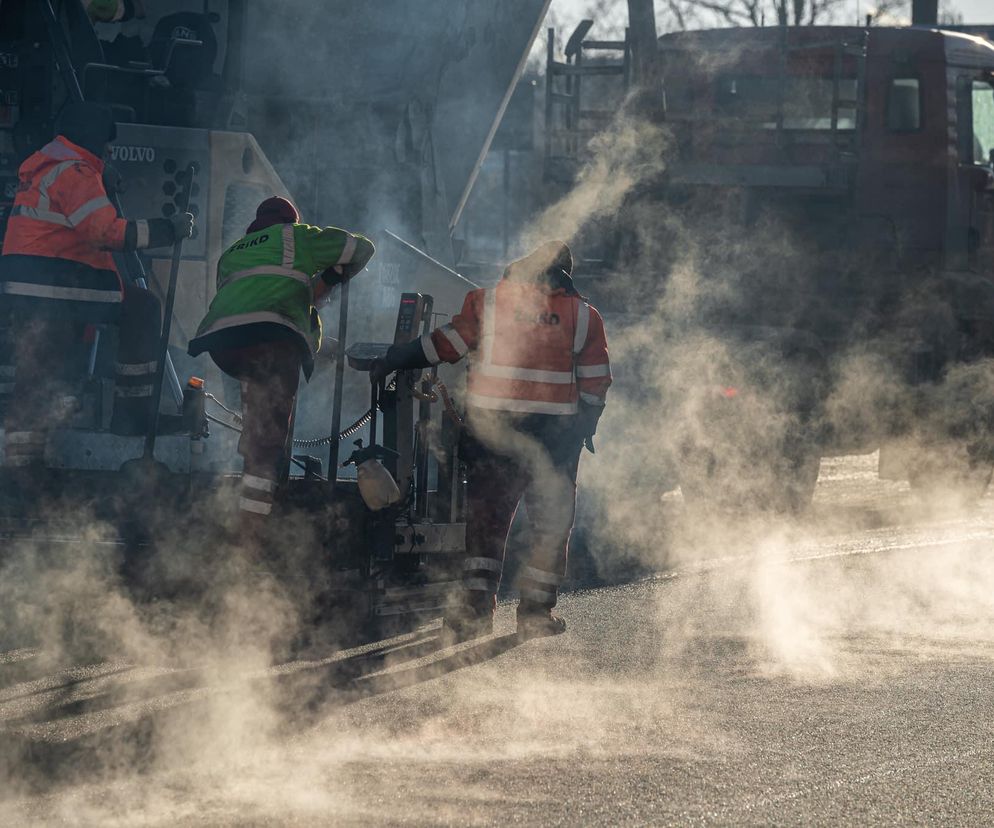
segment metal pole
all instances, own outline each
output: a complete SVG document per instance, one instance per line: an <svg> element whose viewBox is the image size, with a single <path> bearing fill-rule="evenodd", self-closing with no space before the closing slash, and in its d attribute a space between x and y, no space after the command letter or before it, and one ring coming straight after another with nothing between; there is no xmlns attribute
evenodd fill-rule
<svg viewBox="0 0 994 828"><path fill-rule="evenodd" d="M510 217L511 173L511 167L510 150L505 148L503 152L503 202L502 221L503 243L503 257L506 262L509 254Z"/></svg>
<svg viewBox="0 0 994 828"><path fill-rule="evenodd" d="M429 438L431 414L431 405L428 397L432 387L432 381L437 375L437 365L430 371L430 379L421 383L422 396L418 408L418 419L416 424L418 443L418 449L415 461L417 468L415 484L415 514L419 517L428 517L428 467L430 454L428 442ZM421 335L429 335L432 329L432 319L433 297L426 295Z"/></svg>
<svg viewBox="0 0 994 828"><path fill-rule="evenodd" d="M149 428L146 434L143 458L150 463L154 458L154 449L158 427L161 396L168 354L168 348L180 266L182 255L183 238L178 238L174 243L170 274L165 305L163 313L162 328L156 371L153 385L152 406ZM182 195L182 205L179 212L186 212L188 208L196 172L195 164L191 163L186 167L185 180L185 189Z"/></svg>
<svg viewBox="0 0 994 828"><path fill-rule="evenodd" d="M340 310L337 334L339 352L336 355L335 382L331 429L330 433L332 438L329 450L329 464L328 479L333 492L337 489L338 469L340 445L341 415L343 399L343 387L346 355L348 324L349 284L347 280L340 284Z"/></svg>

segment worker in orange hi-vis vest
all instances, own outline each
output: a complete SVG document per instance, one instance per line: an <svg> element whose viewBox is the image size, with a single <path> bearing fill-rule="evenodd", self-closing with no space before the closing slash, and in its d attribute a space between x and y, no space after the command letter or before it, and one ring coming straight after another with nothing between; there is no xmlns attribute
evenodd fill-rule
<svg viewBox="0 0 994 828"><path fill-rule="evenodd" d="M519 574L518 634L525 638L558 634L565 630L565 621L552 613L566 570L568 543L575 515L576 478L582 445L590 449L612 377L602 316L575 289L572 279L572 256L566 243L548 241L528 256L509 265L496 287L471 291L453 321L413 342L392 348L370 375L377 382L393 371L415 369L469 357L467 413L461 451L467 466L467 556L464 562L462 604L446 614L445 625L457 642L491 633L508 530L520 501L524 498L529 524L529 557Z"/></svg>

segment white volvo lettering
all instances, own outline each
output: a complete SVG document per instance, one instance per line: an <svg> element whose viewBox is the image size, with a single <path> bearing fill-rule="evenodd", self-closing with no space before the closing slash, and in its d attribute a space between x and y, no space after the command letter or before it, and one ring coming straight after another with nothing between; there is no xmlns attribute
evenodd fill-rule
<svg viewBox="0 0 994 828"><path fill-rule="evenodd" d="M154 163L156 158L156 148L149 146L135 146L121 145L111 147L111 160L116 161L150 163Z"/></svg>

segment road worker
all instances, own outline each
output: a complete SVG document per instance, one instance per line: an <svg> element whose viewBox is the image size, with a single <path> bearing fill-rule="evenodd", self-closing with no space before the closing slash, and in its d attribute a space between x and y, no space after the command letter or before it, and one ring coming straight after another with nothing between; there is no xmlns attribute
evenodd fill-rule
<svg viewBox="0 0 994 828"><path fill-rule="evenodd" d="M518 635L527 638L564 632L565 621L552 613L566 570L568 543L575 515L576 474L583 444L590 448L612 379L602 317L576 290L572 281L572 256L567 244L553 240L507 267L496 288L471 290L453 321L406 345L392 347L384 360L371 371L373 381L381 381L390 371L428 367L443 362L454 363L469 355L466 431L462 443L462 456L467 464L467 557L463 564L462 604L445 615L445 625L457 642L490 633L508 533L519 502L524 499L529 523L528 558L519 571Z"/></svg>
<svg viewBox="0 0 994 828"><path fill-rule="evenodd" d="M87 339L92 339L93 325L107 323L120 326L112 430L122 434L144 434L152 409L161 313L159 300L147 290L122 283L111 252L168 246L192 234L193 216L186 212L175 217L128 221L120 217L108 198L103 179L108 145L117 136L111 108L93 103L68 103L59 118L56 138L26 159L19 169L19 187L8 223L0 266L0 311L10 315L14 341L14 389L6 410L4 464L6 468L42 469L47 431L64 423L74 409L76 385L83 373L78 355L87 353Z"/></svg>
<svg viewBox="0 0 994 828"><path fill-rule="evenodd" d="M365 267L375 251L371 242L363 236L333 227L320 228L300 223L296 207L286 199L274 196L261 202L245 236L231 245L220 257L217 273L217 293L188 348L193 357L207 351L221 370L241 383L242 433L238 449L244 461L240 505L244 543L256 541L271 510L278 483L286 476L290 456L291 424L301 369L309 380L322 336L317 309L334 286L351 278Z"/></svg>
<svg viewBox="0 0 994 828"><path fill-rule="evenodd" d="M143 0L83 0L83 5L91 21L95 23L112 23L125 22L135 17L141 19L145 17L145 10Z"/></svg>

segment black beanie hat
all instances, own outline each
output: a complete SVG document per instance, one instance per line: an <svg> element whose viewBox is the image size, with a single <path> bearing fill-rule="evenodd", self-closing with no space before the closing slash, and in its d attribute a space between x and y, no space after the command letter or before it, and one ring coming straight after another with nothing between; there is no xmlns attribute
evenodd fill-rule
<svg viewBox="0 0 994 828"><path fill-rule="evenodd" d="M99 157L103 154L105 146L116 138L117 132L112 109L106 105L88 102L69 102L62 111L57 121L57 134L62 135L70 141Z"/></svg>
<svg viewBox="0 0 994 828"><path fill-rule="evenodd" d="M505 278L511 278L520 281L537 281L547 277L559 277L563 274L571 276L573 268L573 258L569 247L565 242L558 240L545 242L526 256L509 264L504 273Z"/></svg>

